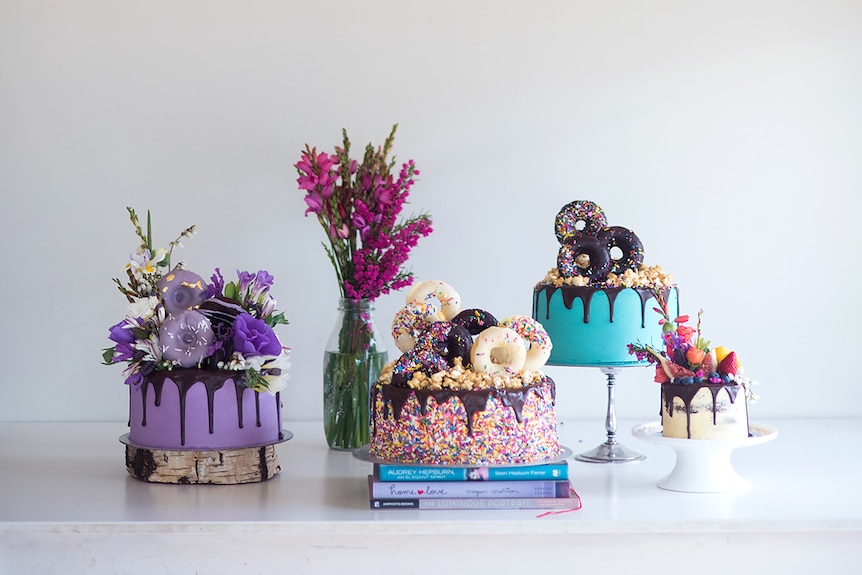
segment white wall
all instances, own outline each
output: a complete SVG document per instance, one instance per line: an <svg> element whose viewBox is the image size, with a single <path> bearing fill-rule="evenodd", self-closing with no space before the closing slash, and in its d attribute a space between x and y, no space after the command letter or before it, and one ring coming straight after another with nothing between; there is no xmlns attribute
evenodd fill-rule
<svg viewBox="0 0 862 575"><path fill-rule="evenodd" d="M316 221L302 217L305 207L293 167L305 143L331 149L347 127L356 148L384 139L392 123L399 122L398 159L414 158L422 171L409 208L431 212L436 231L413 252L411 267L420 279L443 279L458 288L466 305L488 309L498 316L530 312L532 287L555 262L554 215L570 199L592 199L605 208L612 224L634 228L646 245L646 262L662 264L681 284L684 311L704 310L707 335L738 350L761 395L753 417L862 416L858 351L860 261L857 225L862 165L862 3L852 0L589 1L228 1L0 0L0 238L3 248L0 420L125 420L128 401L119 368L99 365L107 327L120 319L125 303L112 285L136 244L124 207L154 211L156 238L164 244L191 223L200 231L179 254L188 267L208 276L213 269L267 269L276 276L276 296L292 322L279 333L294 350L293 376L285 407L287 419L319 419L321 352L335 316L336 288ZM604 419L605 385L597 370L549 368L558 383L560 417ZM647 420L656 417L659 394L647 370L628 370L618 380L618 415ZM403 301L400 292L378 300L378 317L385 327Z"/></svg>

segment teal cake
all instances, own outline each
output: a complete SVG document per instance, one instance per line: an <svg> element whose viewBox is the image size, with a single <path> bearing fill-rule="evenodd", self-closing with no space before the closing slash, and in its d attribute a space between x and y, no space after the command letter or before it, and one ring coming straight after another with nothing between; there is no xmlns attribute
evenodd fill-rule
<svg viewBox="0 0 862 575"><path fill-rule="evenodd" d="M660 266L643 265L644 252L643 245L635 232L620 226L609 226L604 210L591 201L579 200L568 203L557 214L554 231L560 245L556 264L535 287L533 292L532 317L543 325L553 345L547 364L565 366L622 366L643 363L629 353L628 344L638 342L659 348L663 346L661 321L664 316L675 317L679 314L678 291L671 276L663 272ZM655 310L666 305L665 314Z"/></svg>
<svg viewBox="0 0 862 575"><path fill-rule="evenodd" d="M650 344L657 348L662 348L660 314L653 309L658 304L653 287L592 287L539 282L533 291L533 318L541 323L549 335L553 344L548 364L566 366L612 366L635 365L641 362L628 353L628 344L637 341ZM678 291L675 286L659 288L670 310L678 310Z"/></svg>

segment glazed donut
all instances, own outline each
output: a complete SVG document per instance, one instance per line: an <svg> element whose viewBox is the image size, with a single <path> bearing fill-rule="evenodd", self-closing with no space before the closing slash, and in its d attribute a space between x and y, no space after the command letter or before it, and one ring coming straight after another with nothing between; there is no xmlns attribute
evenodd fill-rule
<svg viewBox="0 0 862 575"><path fill-rule="evenodd" d="M549 335L540 323L530 317L522 315L515 315L503 320L502 326L512 329L522 337L529 346L523 368L524 370L537 371L543 367L550 356L552 345Z"/></svg>
<svg viewBox="0 0 862 575"><path fill-rule="evenodd" d="M610 267L609 271L615 274L621 274L627 269L631 269L636 272L644 258L643 244L634 232L624 227L618 226L606 227L599 231L596 236L600 241L605 242L609 251L616 246L622 253L621 257L617 259L613 258L611 253Z"/></svg>
<svg viewBox="0 0 862 575"><path fill-rule="evenodd" d="M605 277L610 269L610 251L605 244L592 236L576 235L567 242L562 244L558 252L557 265L560 275L565 278L567 277L582 276L592 279ZM580 260L584 255L588 260L585 266Z"/></svg>
<svg viewBox="0 0 862 575"><path fill-rule="evenodd" d="M176 314L182 311L198 307L207 299L208 284L197 274L187 270L178 268L173 270L159 280L157 286L166 310L170 314Z"/></svg>
<svg viewBox="0 0 862 575"><path fill-rule="evenodd" d="M463 310L452 319L452 323L465 327L471 335L477 335L487 328L499 325L498 321L493 315L486 311L479 309L472 308Z"/></svg>
<svg viewBox="0 0 862 575"><path fill-rule="evenodd" d="M419 334L431 323L438 321L438 314L435 307L426 303L410 303L397 312L394 317L391 328L391 332L397 348L403 353L409 351L415 346Z"/></svg>
<svg viewBox="0 0 862 575"><path fill-rule="evenodd" d="M210 348L214 342L214 334L209 320L200 312L193 310L185 310L175 315L169 316L161 325L159 331L159 345L162 349L162 354L164 359L175 362L182 368L190 368L199 365L201 361L210 354Z"/></svg>
<svg viewBox="0 0 862 575"><path fill-rule="evenodd" d="M563 207L558 213L555 220L555 231L557 239L561 243L569 242L570 238L578 234L594 235L608 224L603 209L593 202L580 200L571 202ZM577 227L583 222L583 228Z"/></svg>
<svg viewBox="0 0 862 575"><path fill-rule="evenodd" d="M526 358L526 346L522 337L515 331L504 327L495 326L486 329L475 338L471 351L472 370L481 373L486 373L492 375L518 373L523 369Z"/></svg>
<svg viewBox="0 0 862 575"><path fill-rule="evenodd" d="M459 313L461 304L459 294L449 285L442 281L430 280L418 283L411 287L406 296L406 303L427 303L427 300L433 297L437 299L441 306L439 313L440 319L449 321Z"/></svg>

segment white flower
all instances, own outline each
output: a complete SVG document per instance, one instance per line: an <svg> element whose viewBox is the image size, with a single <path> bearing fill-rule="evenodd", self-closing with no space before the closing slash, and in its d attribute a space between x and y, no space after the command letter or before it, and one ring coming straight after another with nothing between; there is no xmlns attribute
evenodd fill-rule
<svg viewBox="0 0 862 575"><path fill-rule="evenodd" d="M279 374L266 374L262 375L263 379L267 381L269 393L274 394L281 391L286 388L286 384L290 377L289 370L291 366L289 359L290 348L283 348L282 354L277 357L268 356L268 360L262 365L262 369L267 370L279 370Z"/></svg>
<svg viewBox="0 0 862 575"><path fill-rule="evenodd" d="M159 299L156 295L144 298L138 298L128 306L126 315L131 318L140 318L143 320L147 320L153 316L159 303Z"/></svg>
<svg viewBox="0 0 862 575"><path fill-rule="evenodd" d="M141 247L136 252L130 256L130 261L127 265L127 268L132 270L133 274L139 278L146 274L154 274L159 264L168 256L168 251L161 248L157 249L153 255L148 249Z"/></svg>

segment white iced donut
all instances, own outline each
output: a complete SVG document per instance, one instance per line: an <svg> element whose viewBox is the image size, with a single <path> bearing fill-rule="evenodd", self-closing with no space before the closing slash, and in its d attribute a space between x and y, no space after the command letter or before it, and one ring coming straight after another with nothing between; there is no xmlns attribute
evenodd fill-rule
<svg viewBox="0 0 862 575"><path fill-rule="evenodd" d="M471 351L471 360L474 371L493 375L518 373L522 371L526 358L526 346L523 338L514 330L504 327L495 326L486 329L476 336Z"/></svg>
<svg viewBox="0 0 862 575"><path fill-rule="evenodd" d="M511 329L518 333L529 345L524 366L524 370L536 371L542 368L550 357L552 347L552 343L548 334L541 324L532 318L524 315L514 315L502 321L502 325Z"/></svg>
<svg viewBox="0 0 862 575"><path fill-rule="evenodd" d="M427 303L427 300L433 297L440 303L440 319L450 321L459 313L461 305L459 294L449 285L444 282L435 280L428 280L413 285L406 295L406 304L415 303Z"/></svg>
<svg viewBox="0 0 862 575"><path fill-rule="evenodd" d="M403 353L409 351L415 346L418 335L430 324L438 320L437 308L427 303L411 303L399 310L394 316L391 328L392 336L398 349Z"/></svg>

